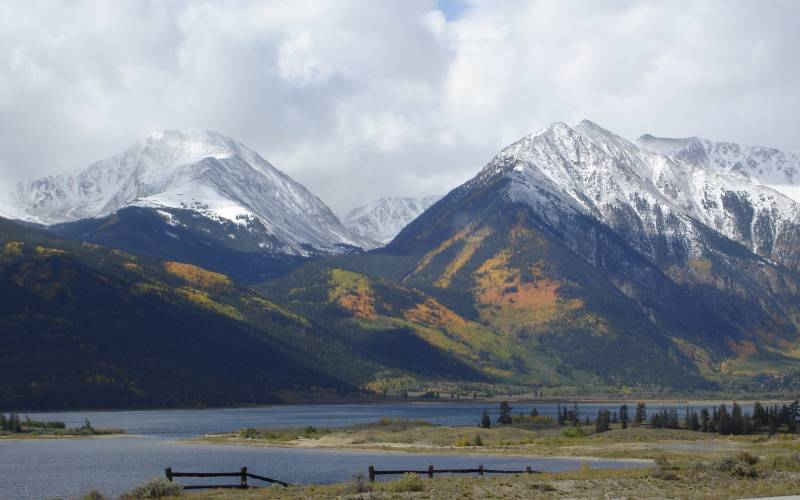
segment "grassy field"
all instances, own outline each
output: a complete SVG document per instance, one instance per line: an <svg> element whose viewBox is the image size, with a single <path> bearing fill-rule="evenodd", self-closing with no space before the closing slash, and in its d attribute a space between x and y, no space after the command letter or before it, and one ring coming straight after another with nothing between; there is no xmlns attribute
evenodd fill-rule
<svg viewBox="0 0 800 500"><path fill-rule="evenodd" d="M678 429L653 429L643 426L621 429L618 424L612 425L611 431L595 434L593 425L578 428L585 436L574 436L574 429L570 427L556 427L536 428L522 424L485 429L474 427L433 425L425 422L385 419L377 423L338 428L259 429L244 429L237 433L204 436L193 441L220 444L242 444L246 445L354 449L420 452L514 454L537 456L590 456L608 458L657 458L661 452L692 454L701 453L707 456L714 456L733 451L780 448L797 446L800 452L800 442L793 435L781 434L771 437L765 435L729 436Z"/></svg>
<svg viewBox="0 0 800 500"><path fill-rule="evenodd" d="M651 429L644 426L622 429L617 425L607 432L593 435L593 427L583 427L584 437L567 437L564 427L540 429L516 427L497 427L490 429L431 425L423 422L392 421L386 419L379 423L332 429L247 430L240 433L203 437L203 442L248 444L256 446L317 447L468 454L508 454L538 456L569 456L653 459L655 464L653 468L619 470L597 470L585 468L573 472L491 477L436 477L432 479L413 477L371 484L362 477L341 484L244 491L212 491L196 494L196 498L223 499L276 498L582 498L737 498L800 494L800 439L792 435L723 436L678 429ZM482 446L474 446L477 435Z"/></svg>

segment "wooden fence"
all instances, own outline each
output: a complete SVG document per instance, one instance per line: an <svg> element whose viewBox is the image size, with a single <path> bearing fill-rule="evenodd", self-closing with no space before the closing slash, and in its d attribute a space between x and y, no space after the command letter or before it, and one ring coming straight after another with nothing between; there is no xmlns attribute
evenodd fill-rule
<svg viewBox="0 0 800 500"><path fill-rule="evenodd" d="M426 475L432 479L435 473L444 474L478 474L482 476L485 474L520 474L525 473L529 474L541 472L535 471L528 465L525 470L511 470L487 469L481 464L478 468L452 469L435 469L433 465L429 465L427 470L376 470L374 466L370 465L368 471L369 481L374 483L376 475L403 475L407 473L412 473L422 475Z"/></svg>
<svg viewBox="0 0 800 500"><path fill-rule="evenodd" d="M242 489L253 488L256 486L248 485L248 478L280 485L286 487L290 486L290 484L274 479L255 474L249 473L247 467L242 467L239 472L174 472L171 467L166 467L165 474L167 479L172 482L173 478L184 477L207 478L230 477L235 477L239 478L239 484L225 485L183 485L183 489L198 489L233 488Z"/></svg>

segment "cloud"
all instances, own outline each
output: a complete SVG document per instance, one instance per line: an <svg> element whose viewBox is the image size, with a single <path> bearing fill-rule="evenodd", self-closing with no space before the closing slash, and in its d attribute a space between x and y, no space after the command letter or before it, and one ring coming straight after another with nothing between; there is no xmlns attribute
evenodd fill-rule
<svg viewBox="0 0 800 500"><path fill-rule="evenodd" d="M77 168L121 150L151 130L171 128L211 128L241 140L308 187L339 212L381 196L443 193L475 174L500 147L553 121L575 122L587 117L629 138L645 132L673 136L697 135L798 150L800 59L793 55L799 43L800 5L792 1L649 2L426 0L379 2L368 0L115 1L40 2L23 0L0 3L0 173L6 182Z"/></svg>

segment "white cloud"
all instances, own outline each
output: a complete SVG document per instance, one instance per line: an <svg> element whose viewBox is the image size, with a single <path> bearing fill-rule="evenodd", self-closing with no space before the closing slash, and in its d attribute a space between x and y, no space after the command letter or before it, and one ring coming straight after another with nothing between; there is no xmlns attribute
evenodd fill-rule
<svg viewBox="0 0 800 500"><path fill-rule="evenodd" d="M800 4L789 0L764 2L710 0L702 2L561 1L467 1L440 11L435 0L384 2L365 0L100 1L52 2L19 0L0 3L0 173L6 181L77 168L120 150L151 130L170 128L211 128L244 141L340 211L378 196L440 194L473 175L502 146L553 121L577 122L586 116L623 135L698 135L800 150L796 132L800 127L800 58L794 57L799 42Z"/></svg>

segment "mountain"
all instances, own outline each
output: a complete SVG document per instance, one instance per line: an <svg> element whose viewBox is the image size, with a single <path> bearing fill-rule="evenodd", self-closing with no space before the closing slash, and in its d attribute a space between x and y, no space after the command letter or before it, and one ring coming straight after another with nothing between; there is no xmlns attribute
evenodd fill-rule
<svg viewBox="0 0 800 500"><path fill-rule="evenodd" d="M324 203L299 184L270 164L255 152L238 142L211 131L165 131L151 134L122 153L96 163L77 173L51 176L19 185L10 195L13 214L22 219L51 226L58 225L58 234L128 249L118 236L140 234L142 217L148 218L147 227L157 229L158 237L151 234L137 242L136 252L163 257L164 249L182 245L185 238L189 239L188 247L199 244L220 249L219 253L229 250L254 254L246 259L258 262L258 255L305 258L347 252L370 246L372 242L351 233ZM122 210L135 208L136 216L116 217ZM177 257L198 254L190 248L182 248ZM115 234L107 230L111 224L115 226ZM269 275L268 269L260 269L261 275ZM154 244L145 248L145 243L152 240ZM130 221L135 227L125 226Z"/></svg>
<svg viewBox="0 0 800 500"><path fill-rule="evenodd" d="M573 127L558 122L503 149L476 177L454 190L415 219L385 247L365 254L332 259L323 273L335 267L375 280L388 280L432 299L429 314L410 316L459 345L450 344L449 350L466 359L493 367L496 380L525 384L660 385L685 388L795 384L800 368L800 277L798 273L800 241L800 205L777 191L743 177L645 149L587 120ZM351 320L374 330L385 327L387 317L409 321L407 310L394 305L371 319L350 311ZM365 303L354 298L348 304Z"/></svg>
<svg viewBox="0 0 800 500"><path fill-rule="evenodd" d="M225 276L177 262L161 262L102 247L57 239L46 232L0 219L0 365L0 408L11 409L97 408L228 405L277 402L300 396L354 391L360 380L376 368L345 351L340 341L247 288L239 286Z"/></svg>
<svg viewBox="0 0 800 500"><path fill-rule="evenodd" d="M43 230L0 218L0 378L0 409L30 409L230 406L308 400L341 399L386 380L485 380L485 375L462 360L421 339L414 340L401 326L387 332L359 331L347 327L344 316L333 311L315 296L316 315L313 321L224 276L186 263L156 260L93 244L60 239ZM331 290L335 299L346 302L352 281L346 273L339 273ZM294 286L305 293L314 286L299 279Z"/></svg>
<svg viewBox="0 0 800 500"><path fill-rule="evenodd" d="M363 238L372 240L384 245L391 241L404 227L441 198L441 196L429 196L422 199L402 197L382 198L371 203L351 210L344 220L345 226L353 232Z"/></svg>
<svg viewBox="0 0 800 500"><path fill-rule="evenodd" d="M658 138L646 133L636 140L636 144L643 148L678 159L700 168L743 178L758 184L772 188L797 202L800 202L800 153L785 153L772 148L742 145L734 143L712 141L695 137L674 139L670 138Z"/></svg>

